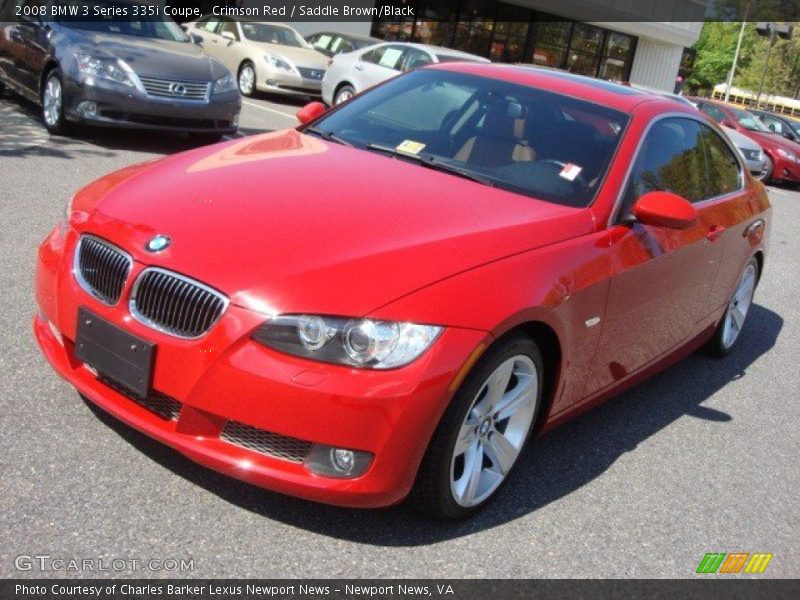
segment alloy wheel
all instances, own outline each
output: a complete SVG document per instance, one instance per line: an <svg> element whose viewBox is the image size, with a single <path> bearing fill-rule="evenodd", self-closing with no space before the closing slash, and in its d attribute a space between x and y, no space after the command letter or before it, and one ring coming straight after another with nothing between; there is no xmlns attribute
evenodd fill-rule
<svg viewBox="0 0 800 600"><path fill-rule="evenodd" d="M354 93L351 88L347 87L340 91L336 98L335 104L338 105L343 103L347 101L353 97Z"/></svg>
<svg viewBox="0 0 800 600"><path fill-rule="evenodd" d="M256 79L255 71L252 65L247 64L242 67L239 73L238 83L240 91L243 95L248 96L252 95L255 85L255 77Z"/></svg>
<svg viewBox="0 0 800 600"><path fill-rule="evenodd" d="M539 386L537 368L529 356L519 354L509 358L499 365L480 387L462 424L453 451L450 469L450 485L453 498L462 508L476 506L492 495L504 480L516 461L529 433L537 406Z"/></svg>
<svg viewBox="0 0 800 600"><path fill-rule="evenodd" d="M743 327L753 299L756 281L756 268L754 264L750 263L745 270L731 299L724 318L722 336L722 342L725 348L731 348L738 338Z"/></svg>
<svg viewBox="0 0 800 600"><path fill-rule="evenodd" d="M43 114L46 125L51 128L55 128L58 124L61 117L63 99L63 95L61 83L57 76L51 75L47 80L42 100L43 106Z"/></svg>

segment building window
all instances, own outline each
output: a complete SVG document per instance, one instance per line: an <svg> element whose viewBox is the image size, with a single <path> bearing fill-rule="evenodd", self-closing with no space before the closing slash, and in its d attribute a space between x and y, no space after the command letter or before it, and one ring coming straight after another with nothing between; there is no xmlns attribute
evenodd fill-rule
<svg viewBox="0 0 800 600"><path fill-rule="evenodd" d="M606 41L600 64L600 69L598 75L601 78L614 81L626 81L630 73L635 47L636 38L625 34L608 31L606 37Z"/></svg>
<svg viewBox="0 0 800 600"><path fill-rule="evenodd" d="M494 0L405 0L414 10L415 17L394 18L382 21L376 19L373 23L372 35L390 41L410 41L447 47L486 57L497 62L535 64L614 81L626 81L629 76L636 47L636 37L584 23L566 21L562 18Z"/></svg>

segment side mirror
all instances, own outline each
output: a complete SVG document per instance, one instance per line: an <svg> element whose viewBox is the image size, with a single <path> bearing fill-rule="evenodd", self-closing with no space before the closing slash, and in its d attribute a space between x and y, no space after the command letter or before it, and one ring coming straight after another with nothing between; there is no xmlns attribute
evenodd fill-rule
<svg viewBox="0 0 800 600"><path fill-rule="evenodd" d="M735 129L735 126L730 120L726 119L721 122L721 123L723 126L728 128Z"/></svg>
<svg viewBox="0 0 800 600"><path fill-rule="evenodd" d="M184 32L188 33L189 31L189 27L185 24L181 24L180 27Z"/></svg>
<svg viewBox="0 0 800 600"><path fill-rule="evenodd" d="M199 46L203 45L203 38L200 36L194 33L190 33L189 35L192 42L193 43Z"/></svg>
<svg viewBox="0 0 800 600"><path fill-rule="evenodd" d="M697 212L693 205L686 199L670 192L654 191L645 194L634 203L632 210L633 215L641 222L648 225L680 229L688 228L697 221Z"/></svg>
<svg viewBox="0 0 800 600"><path fill-rule="evenodd" d="M237 42L236 37L234 33L229 31L226 31L222 32L221 36L230 42Z"/></svg>
<svg viewBox="0 0 800 600"><path fill-rule="evenodd" d="M300 109L296 114L297 119L299 120L301 124L306 124L314 120L323 114L327 110L324 104L318 101L314 101L307 104Z"/></svg>

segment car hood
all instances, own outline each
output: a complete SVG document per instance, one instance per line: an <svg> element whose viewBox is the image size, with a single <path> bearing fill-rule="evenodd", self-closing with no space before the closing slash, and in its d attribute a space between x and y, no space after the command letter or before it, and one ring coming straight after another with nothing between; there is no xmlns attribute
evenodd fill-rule
<svg viewBox="0 0 800 600"><path fill-rule="evenodd" d="M595 230L589 210L564 207L489 187L401 160L339 145L291 130L198 149L112 174L83 189L73 201L72 224L80 231L92 232L128 250L137 261L171 269L197 279L226 293L234 304L266 313L307 312L360 316L425 286L486 263ZM159 254L148 254L143 248L157 233L171 236L172 244Z"/></svg>
<svg viewBox="0 0 800 600"><path fill-rule="evenodd" d="M247 43L252 50L264 54L278 55L288 59L297 66L307 68L326 70L329 58L314 49L248 41Z"/></svg>
<svg viewBox="0 0 800 600"><path fill-rule="evenodd" d="M139 76L186 80L207 81L222 77L227 70L217 61L205 55L200 47L195 44L129 36L87 33L81 33L76 37L75 51L83 51L95 55L119 58L125 61Z"/></svg>
<svg viewBox="0 0 800 600"><path fill-rule="evenodd" d="M761 147L757 142L745 135L733 129L722 127L722 131L726 134L736 147L743 149L761 151Z"/></svg>
<svg viewBox="0 0 800 600"><path fill-rule="evenodd" d="M800 153L800 145L799 145L784 138L779 134L755 131L751 130L744 130L743 134L752 139L765 148L773 148L778 147L795 154Z"/></svg>

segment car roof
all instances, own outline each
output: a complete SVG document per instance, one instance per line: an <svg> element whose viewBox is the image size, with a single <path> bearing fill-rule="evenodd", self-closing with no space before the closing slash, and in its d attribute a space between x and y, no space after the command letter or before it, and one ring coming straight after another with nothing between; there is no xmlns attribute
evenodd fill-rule
<svg viewBox="0 0 800 600"><path fill-rule="evenodd" d="M472 60L478 59L487 63L490 61L484 57L461 51L439 46L424 44L405 42L380 42L384 45L393 45L416 48L436 55L440 54L455 57L463 56Z"/></svg>
<svg viewBox="0 0 800 600"><path fill-rule="evenodd" d="M349 39L367 42L371 42L373 44L383 43L384 40L366 35L361 34L345 33L328 30L326 30L311 34L306 37L310 37L313 35L334 35Z"/></svg>
<svg viewBox="0 0 800 600"><path fill-rule="evenodd" d="M630 113L636 106L645 102L659 101L678 110L691 111L690 107L663 96L607 81L557 70L531 66L490 63L439 63L425 68L453 71L479 76L489 77L532 87L539 87L598 104L602 104L614 109Z"/></svg>

